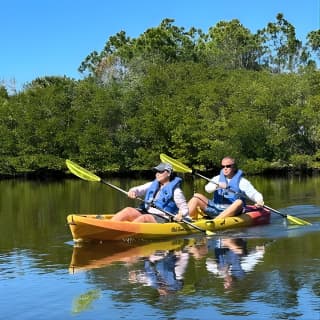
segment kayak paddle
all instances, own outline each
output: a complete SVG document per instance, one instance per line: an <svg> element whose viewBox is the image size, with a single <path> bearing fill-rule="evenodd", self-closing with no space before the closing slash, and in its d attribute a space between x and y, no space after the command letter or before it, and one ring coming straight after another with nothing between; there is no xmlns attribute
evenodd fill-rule
<svg viewBox="0 0 320 320"><path fill-rule="evenodd" d="M215 183L208 178L196 172L195 172L190 168L183 164L177 160L172 158L165 154L161 153L160 156L161 161L167 163L171 164L174 170L174 171L182 173L191 173L200 177L206 180Z"/></svg>
<svg viewBox="0 0 320 320"><path fill-rule="evenodd" d="M300 218L299 218L282 213L281 212L277 210L267 206L268 205L264 205L265 208L271 211L280 215L284 218L286 218L292 222L293 223L299 225L311 225L311 223Z"/></svg>
<svg viewBox="0 0 320 320"><path fill-rule="evenodd" d="M72 173L82 179L87 181L94 182L100 182L114 189L119 191L124 194L128 195L127 191L124 190L104 180L98 176L68 159L66 159L66 164L71 173ZM211 235L215 234L210 231L201 228L182 218L182 222L198 230L199 231L206 233L207 235ZM173 217L176 216L172 213L161 209L151 204L151 205L164 213L169 216ZM153 213L151 214L156 215L164 219L169 220L165 217ZM136 199L140 201L144 202L144 200L138 197Z"/></svg>
<svg viewBox="0 0 320 320"><path fill-rule="evenodd" d="M183 164L177 160L170 157L162 153L161 152L160 157L161 161L164 162L171 164L174 170L178 172L185 173L192 173L210 182L214 183L212 180L196 172L195 172L190 168ZM277 210L272 208L265 205L263 207L273 212L278 214L292 222L293 224L302 225L311 225L311 223L302 219L285 214Z"/></svg>

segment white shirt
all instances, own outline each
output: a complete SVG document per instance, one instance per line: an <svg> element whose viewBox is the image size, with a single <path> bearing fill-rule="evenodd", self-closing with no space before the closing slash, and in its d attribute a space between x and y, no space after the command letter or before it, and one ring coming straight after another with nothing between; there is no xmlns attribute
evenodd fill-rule
<svg viewBox="0 0 320 320"><path fill-rule="evenodd" d="M251 183L250 181L243 177L241 177L239 184L240 189L245 195L248 198L252 201L256 203L262 201L263 201L263 197L261 193L257 191ZM220 175L216 175L218 176L213 177L209 183L205 185L205 191L209 193L213 193L218 187L219 179ZM228 185L231 179L227 179Z"/></svg>

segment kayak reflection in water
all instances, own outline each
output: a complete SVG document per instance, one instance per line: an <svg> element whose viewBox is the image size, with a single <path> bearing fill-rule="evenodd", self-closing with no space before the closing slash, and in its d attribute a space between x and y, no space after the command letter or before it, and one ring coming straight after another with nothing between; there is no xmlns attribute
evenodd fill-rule
<svg viewBox="0 0 320 320"><path fill-rule="evenodd" d="M243 279L247 273L253 270L257 263L259 263L263 258L265 250L263 246L256 246L252 251L248 252L247 247L247 242L245 239L237 238L221 238L219 239L210 239L208 242L208 250L214 252L215 258L216 259L208 258L206 262L206 266L208 271L223 278L224 280L224 285L225 289L230 288L234 279Z"/></svg>
<svg viewBox="0 0 320 320"><path fill-rule="evenodd" d="M187 267L189 259L189 253L183 250L178 251L159 251L144 260L144 271L135 272L135 271L130 272L129 279L130 282L134 283L138 282L157 289L160 295L166 295L177 292L183 288L184 281L183 280L183 276Z"/></svg>

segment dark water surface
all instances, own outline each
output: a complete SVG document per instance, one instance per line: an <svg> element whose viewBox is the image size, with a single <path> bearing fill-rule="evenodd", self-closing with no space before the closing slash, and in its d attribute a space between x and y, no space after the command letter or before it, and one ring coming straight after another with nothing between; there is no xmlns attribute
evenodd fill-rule
<svg viewBox="0 0 320 320"><path fill-rule="evenodd" d="M197 236L190 238L158 242L128 243L107 243L94 245L74 246L66 222L66 216L70 213L97 213L114 212L127 205L137 205L122 194L102 184L85 182L77 179L57 182L22 181L16 180L0 182L0 303L1 319L220 319L295 319L320 320L320 177L270 179L253 176L252 182L263 192L266 204L285 213L312 222L312 226L299 226L287 224L280 216L274 213L270 225L245 229L229 230L210 237ZM203 192L204 181L197 180L195 186L189 181L183 185L188 199L194 190ZM123 180L107 180L125 190L146 180Z"/></svg>

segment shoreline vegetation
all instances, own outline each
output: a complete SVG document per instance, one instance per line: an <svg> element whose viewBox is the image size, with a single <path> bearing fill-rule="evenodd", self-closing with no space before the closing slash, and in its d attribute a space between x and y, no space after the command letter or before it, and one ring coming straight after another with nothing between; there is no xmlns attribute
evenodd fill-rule
<svg viewBox="0 0 320 320"><path fill-rule="evenodd" d="M73 174L67 170L61 170L41 169L26 173L8 174L0 174L0 180L38 180L42 181L51 180L76 179ZM249 173L245 172L245 175L250 176L275 177L291 177L296 176L307 177L318 176L320 173L320 169L294 168L268 169L261 173ZM98 171L94 173L101 175L102 178L131 178L135 179L140 178L150 179L153 178L153 174L150 169L148 170L134 171L112 172L100 172ZM197 172L207 177L210 177L216 175L220 169L216 167L216 170L200 171L197 170ZM192 178L192 174L184 174L178 173L178 175L184 175L187 180Z"/></svg>
<svg viewBox="0 0 320 320"><path fill-rule="evenodd" d="M240 20L219 21L206 32L194 27L187 30L174 24L174 20L166 18L156 27L148 29L136 38L129 38L123 30L109 38L101 52L92 51L81 63L79 69L83 76L81 80L71 79L65 76L49 76L38 78L26 84L20 92L0 81L0 178L29 178L62 177L66 175L65 159L70 159L91 171L111 176L144 176L159 160L159 154L165 153L208 175L218 172L221 159L227 155L236 158L239 166L249 175L267 175L318 174L320 166L320 74L318 66L320 55L320 30L310 30L305 40L297 39L294 26L279 13L274 21L254 33L241 24Z"/></svg>

